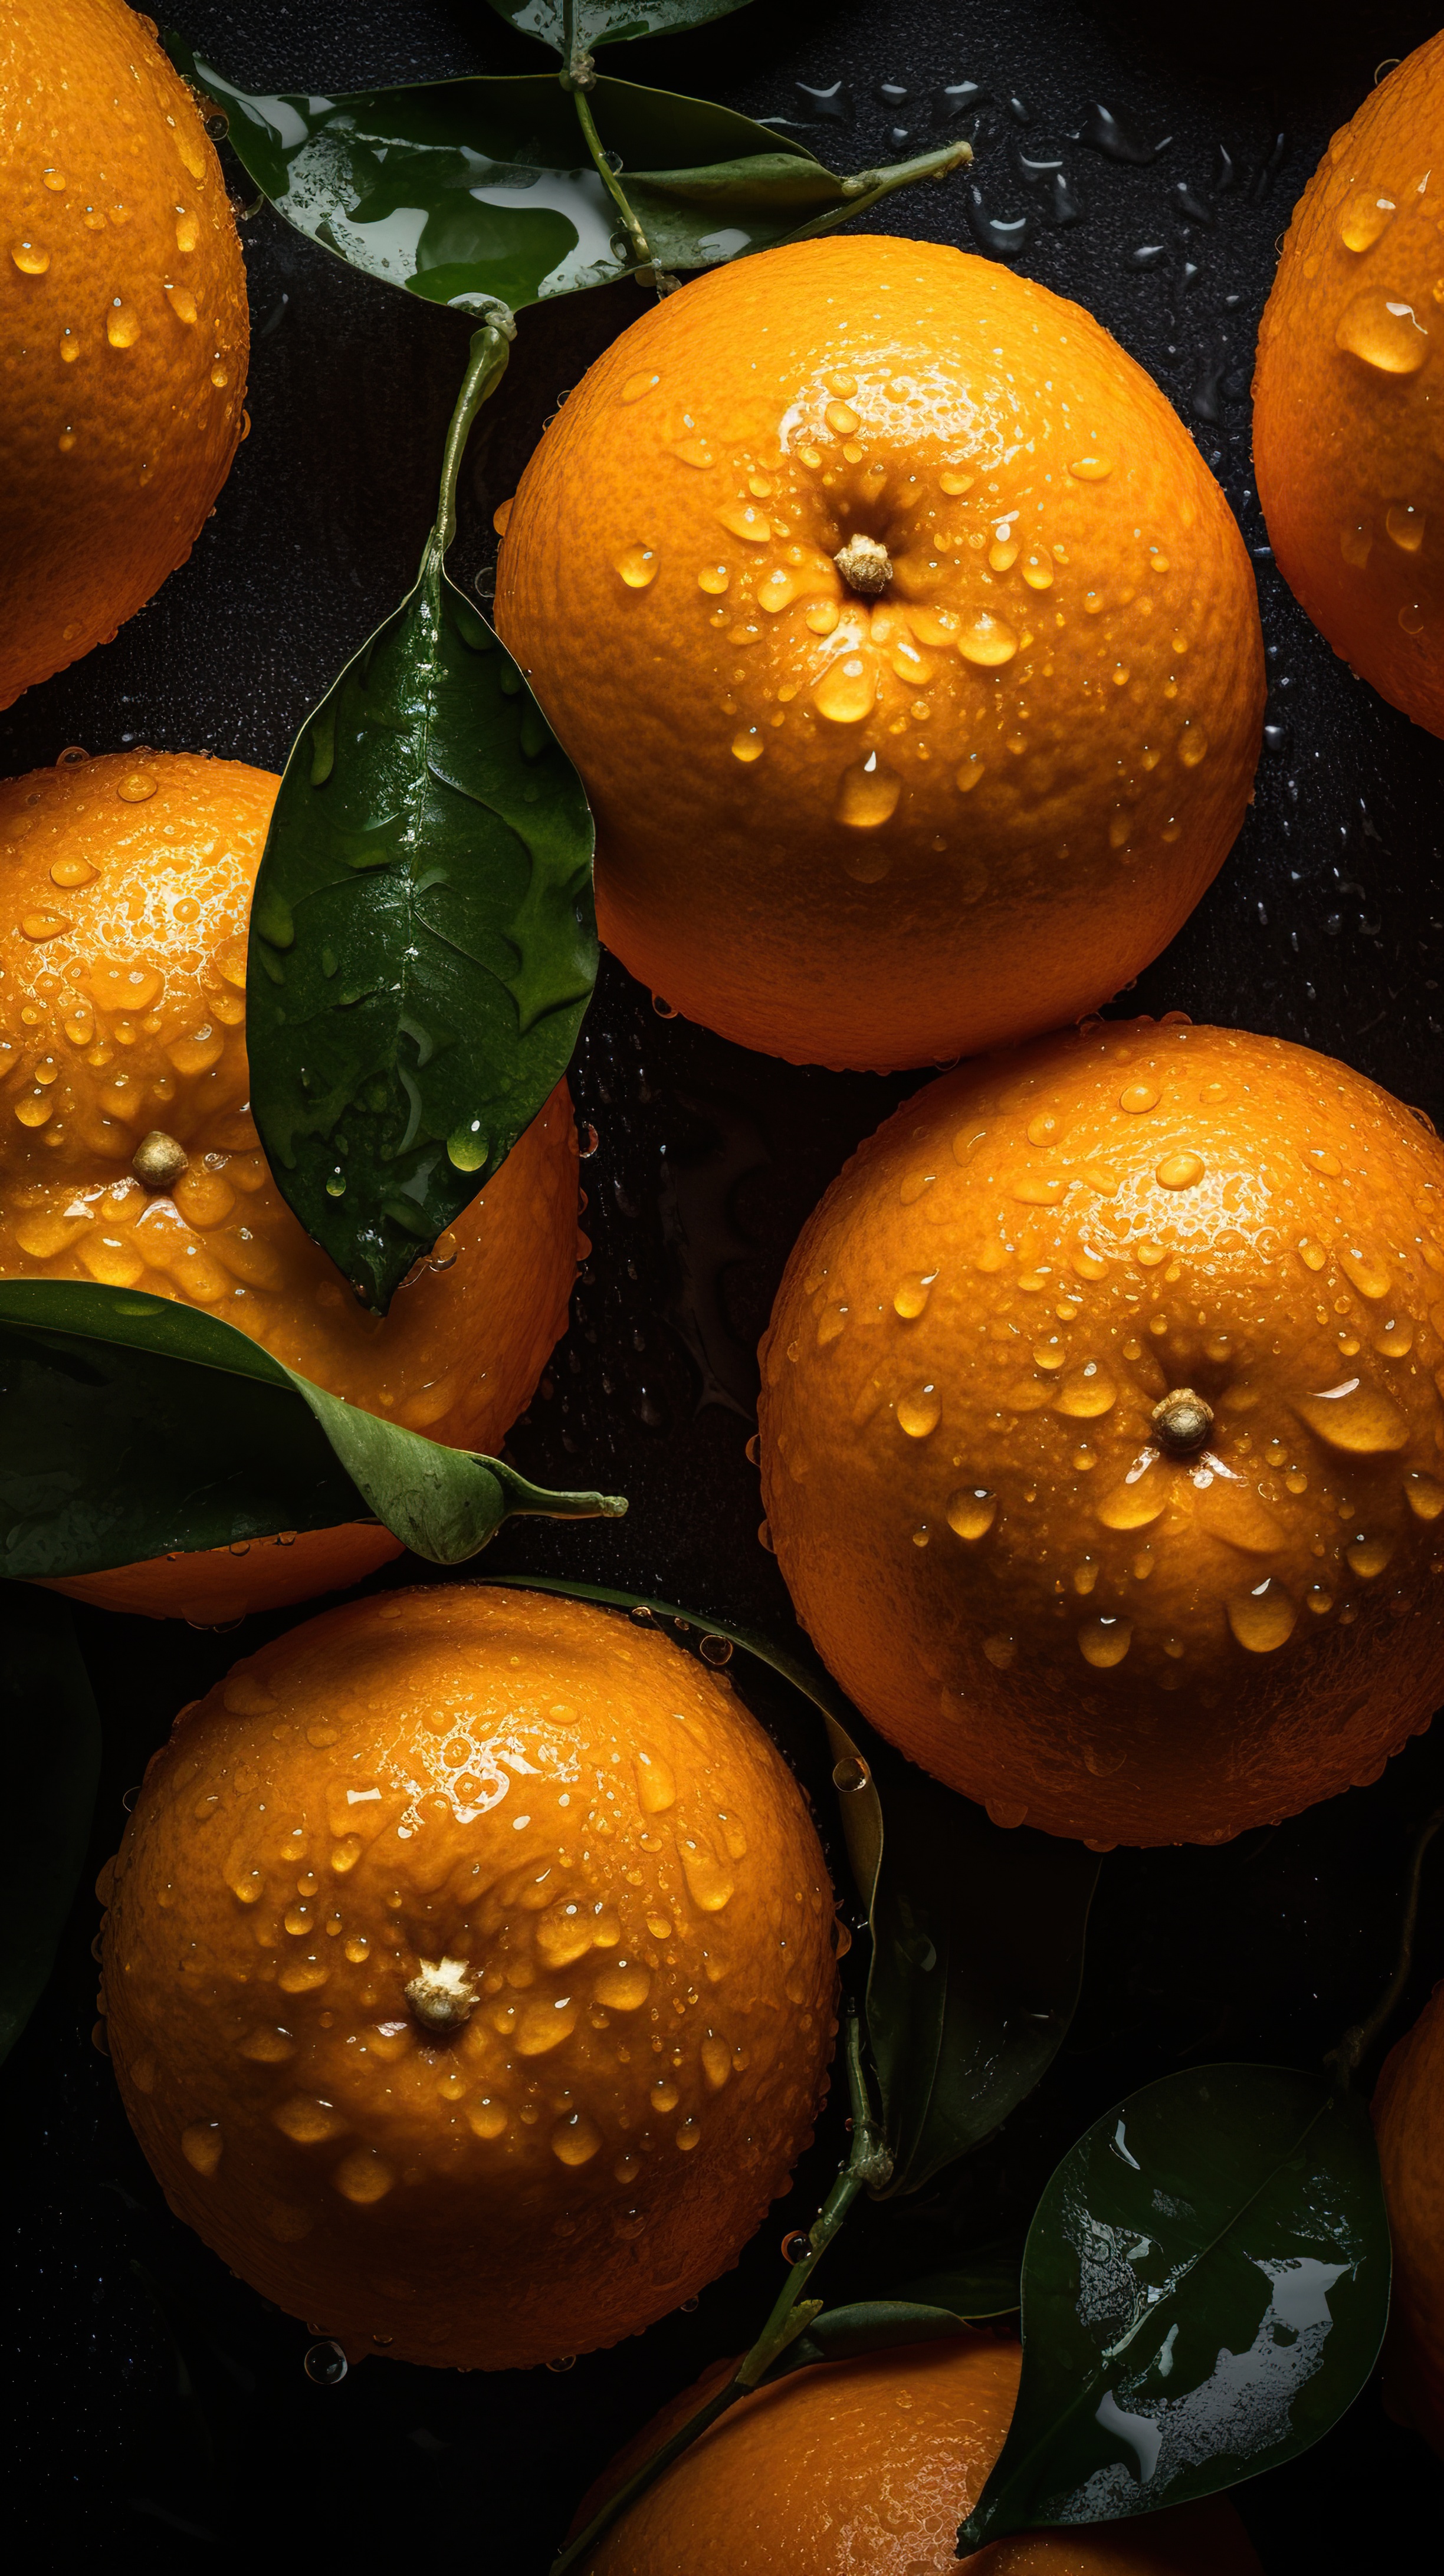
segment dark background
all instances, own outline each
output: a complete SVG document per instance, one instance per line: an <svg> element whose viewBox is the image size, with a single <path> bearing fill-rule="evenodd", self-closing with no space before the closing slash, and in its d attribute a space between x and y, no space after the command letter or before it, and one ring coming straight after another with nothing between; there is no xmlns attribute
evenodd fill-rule
<svg viewBox="0 0 1444 2576"><path fill-rule="evenodd" d="M1442 1122L1440 748L1356 681L1304 619L1274 571L1252 484L1248 391L1258 321L1291 207L1327 141L1387 61L1434 31L1429 7L1363 4L1346 17L1283 0L1185 10L1056 0L861 0L807 9L766 1L708 30L611 52L605 69L792 121L833 168L863 168L944 139L937 94L966 78L980 84L973 171L892 199L869 224L996 252L996 225L1029 222L1003 245L1027 273L1085 302L1165 387L1231 498L1257 569L1272 692L1256 804L1222 876L1167 954L1116 1007L1239 1022L1340 1054ZM473 2379L376 2361L328 2389L304 2376L305 2328L262 2303L171 2219L125 2125L107 2061L91 2046L95 1869L118 1842L125 1798L176 1711L260 1639L80 1614L107 1730L92 1860L50 1987L0 2083L3 2202L14 2245L13 2527L29 2564L87 2544L124 2567L252 2566L262 2552L378 2567L402 2549L541 2576L576 2497L619 2441L711 2359L749 2343L775 2291L782 2234L811 2217L840 2152L836 2101L795 2187L733 2273L641 2339L570 2369ZM563 1345L510 1450L533 1477L629 1492L621 1527L514 1526L484 1568L572 1572L794 1636L747 1458L755 1343L795 1232L849 1151L917 1081L794 1070L662 1017L608 960L573 1073L594 1245ZM52 762L64 745L204 748L279 769L306 710L415 575L468 324L354 275L263 210L242 225L252 310L251 433L192 560L113 642L0 717L0 772ZM1222 1849L1113 1854L1104 1864L1081 2010L1054 2070L993 2143L916 2202L865 2215L828 2259L830 2299L881 2287L1023 2219L1055 2158L1121 2092L1174 2068L1223 2056L1312 2065L1381 1988L1395 1950L1402 1866L1419 1816L1444 1795L1444 1742L1420 1739L1374 1785ZM435 0L175 0L188 39L240 82L278 92L548 67L481 4ZM1439 2466L1385 2416L1374 2386L1316 2451L1235 2493L1270 2576L1391 2561L1402 2529L1438 2527ZM486 411L466 468L455 572L487 589L491 520L561 393L644 307L627 284L526 312L503 395ZM1403 2029L1444 1967L1444 1867L1427 1887ZM1163 150L1146 166L1122 165L1076 137L1099 103ZM832 1831L815 1744L787 1739Z"/></svg>

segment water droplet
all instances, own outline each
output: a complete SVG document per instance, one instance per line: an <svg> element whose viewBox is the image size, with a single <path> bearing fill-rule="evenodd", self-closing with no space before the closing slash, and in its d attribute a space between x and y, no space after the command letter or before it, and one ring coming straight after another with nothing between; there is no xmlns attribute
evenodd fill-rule
<svg viewBox="0 0 1444 2576"><path fill-rule="evenodd" d="M841 724L858 722L871 712L877 697L876 656L870 651L843 654L829 664L816 684L813 693L817 710L831 721Z"/></svg>
<svg viewBox="0 0 1444 2576"><path fill-rule="evenodd" d="M1393 1552L1393 1540L1387 1537L1368 1538L1362 1531L1345 1549L1347 1561L1356 1574L1364 1578L1371 1578L1385 1569Z"/></svg>
<svg viewBox="0 0 1444 2576"><path fill-rule="evenodd" d="M1410 374L1422 367L1429 353L1427 331L1418 321L1411 305L1373 288L1364 290L1351 301L1340 318L1334 333L1337 346L1386 376Z"/></svg>
<svg viewBox="0 0 1444 2576"><path fill-rule="evenodd" d="M730 1868L693 1838L684 1835L680 1839L680 1853L685 1880L693 1901L703 1912L714 1913L722 1911L735 1893L735 1880Z"/></svg>
<svg viewBox="0 0 1444 2576"><path fill-rule="evenodd" d="M869 1766L862 1757L849 1755L841 1758L834 1766L832 1774L834 1786L841 1794L850 1795L859 1793L870 1785L871 1777Z"/></svg>
<svg viewBox="0 0 1444 2576"><path fill-rule="evenodd" d="M1406 1478L1404 1490L1411 1510L1419 1519L1427 1523L1434 1521L1444 1510L1444 1483L1424 1472L1413 1472Z"/></svg>
<svg viewBox="0 0 1444 2576"><path fill-rule="evenodd" d="M1297 1615L1297 1605L1275 1577L1266 1577L1260 1584L1244 1594L1230 1598L1226 1606L1229 1625L1237 1641L1248 1651L1261 1654L1275 1651L1285 1643L1293 1630Z"/></svg>
<svg viewBox="0 0 1444 2576"><path fill-rule="evenodd" d="M1000 1670L1008 1670L1016 1659L1017 1648L1015 1638L1007 1632L1000 1632L985 1639L983 1645L984 1655L994 1667Z"/></svg>
<svg viewBox="0 0 1444 2576"><path fill-rule="evenodd" d="M1068 472L1077 479L1086 482L1099 482L1108 477L1113 470L1111 459L1098 455L1089 455L1069 463Z"/></svg>
<svg viewBox="0 0 1444 2576"><path fill-rule="evenodd" d="M1065 1372L1053 1401L1054 1409L1077 1418L1096 1418L1111 1409L1117 1399L1117 1385L1102 1362L1090 1359Z"/></svg>
<svg viewBox="0 0 1444 2576"><path fill-rule="evenodd" d="M133 770L126 773L118 784L116 792L120 800L129 803L138 803L147 800L157 792L159 782L154 773L141 770Z"/></svg>
<svg viewBox="0 0 1444 2576"><path fill-rule="evenodd" d="M1077 1632L1079 1650L1086 1662L1098 1669L1109 1669L1121 1663L1130 1651L1133 1632L1131 1622L1121 1616L1107 1617L1100 1616L1084 1623Z"/></svg>
<svg viewBox="0 0 1444 2576"><path fill-rule="evenodd" d="M1017 653L1019 640L1015 630L1003 619L995 618L986 611L979 611L968 625L964 626L957 639L957 648L961 656L970 663L983 668L998 667L1010 661Z"/></svg>
<svg viewBox="0 0 1444 2576"><path fill-rule="evenodd" d="M106 330L109 344L118 349L126 349L135 344L141 334L141 321L135 310L118 297L113 299L107 314Z"/></svg>
<svg viewBox="0 0 1444 2576"><path fill-rule="evenodd" d="M916 1170L905 1175L899 1187L899 1197L901 1205L910 1206L916 1203L935 1180L936 1174L930 1171Z"/></svg>
<svg viewBox="0 0 1444 2576"><path fill-rule="evenodd" d="M193 295L184 286L168 286L169 307L174 316L183 324L189 326L194 325L198 317L198 309Z"/></svg>
<svg viewBox="0 0 1444 2576"><path fill-rule="evenodd" d="M1156 1085L1144 1079L1139 1079L1129 1083L1119 1094L1117 1104L1120 1110L1136 1114L1149 1111L1158 1104L1160 1094Z"/></svg>
<svg viewBox="0 0 1444 2576"><path fill-rule="evenodd" d="M896 1413L899 1426L910 1438L925 1438L935 1430L941 1417L941 1399L934 1384L920 1382L897 1400Z"/></svg>
<svg viewBox="0 0 1444 2576"><path fill-rule="evenodd" d="M183 253L188 254L196 248L199 238L200 228L198 219L194 213L178 208L176 212L175 235L177 248Z"/></svg>
<svg viewBox="0 0 1444 2576"><path fill-rule="evenodd" d="M12 246L11 257L16 269L27 275L41 275L47 271L51 263L51 255L48 250L28 239L22 239Z"/></svg>
<svg viewBox="0 0 1444 2576"><path fill-rule="evenodd" d="M717 513L718 521L729 533L755 544L764 544L770 541L773 533L772 522L764 512L751 503L738 502Z"/></svg>
<svg viewBox="0 0 1444 2576"><path fill-rule="evenodd" d="M737 731L733 738L730 748L735 759L748 766L762 757L765 746L756 727L752 727Z"/></svg>
<svg viewBox="0 0 1444 2576"><path fill-rule="evenodd" d="M1117 1530L1133 1530L1149 1526L1160 1517L1167 1504L1172 1485L1172 1471L1160 1462L1152 1451L1145 1450L1138 1463L1121 1484L1104 1497L1097 1507L1097 1518L1103 1526Z"/></svg>
<svg viewBox="0 0 1444 2576"><path fill-rule="evenodd" d="M1339 236L1345 247L1356 254L1361 254L1371 248L1387 228L1396 212L1396 201L1380 193L1376 186L1354 189L1345 201L1338 218Z"/></svg>
<svg viewBox="0 0 1444 2576"><path fill-rule="evenodd" d="M51 167L42 172L42 184L50 191L56 193L63 192L67 184L66 176L57 168Z"/></svg>
<svg viewBox="0 0 1444 2576"><path fill-rule="evenodd" d="M1208 739L1202 728L1191 718L1187 718L1179 742L1179 758L1185 766L1191 768L1200 764L1206 756L1208 748Z"/></svg>
<svg viewBox="0 0 1444 2576"><path fill-rule="evenodd" d="M887 822L895 811L902 792L902 780L897 773L879 762L875 752L863 762L851 765L841 776L835 809L837 819L854 828L873 829ZM884 861L877 873L886 873Z"/></svg>
<svg viewBox="0 0 1444 2576"><path fill-rule="evenodd" d="M1422 546L1426 524L1425 514L1410 505L1394 504L1387 510L1385 523L1387 534L1395 545L1406 554L1416 554Z"/></svg>
<svg viewBox="0 0 1444 2576"><path fill-rule="evenodd" d="M589 2162L603 2143L601 2133L593 2120L583 2111L577 2110L559 2120L552 2131L550 2141L552 2153L564 2166L577 2167Z"/></svg>
<svg viewBox="0 0 1444 2576"><path fill-rule="evenodd" d="M1406 1316L1402 1318L1391 1318L1374 1340L1374 1348L1380 1355L1392 1360L1403 1359L1413 1350L1415 1335L1412 1320Z"/></svg>
<svg viewBox="0 0 1444 2576"><path fill-rule="evenodd" d="M180 2142L183 2155L190 2166L205 2178L214 2174L222 2158L224 2142L219 2124L213 2121L193 2123L182 2132Z"/></svg>
<svg viewBox="0 0 1444 2576"><path fill-rule="evenodd" d="M643 1964L625 1957L619 1957L602 1970L594 1982L593 1992L597 2000L608 2010L631 2011L638 2009L647 1999L651 1986L650 1974Z"/></svg>
<svg viewBox="0 0 1444 2576"><path fill-rule="evenodd" d="M34 942L43 943L59 935L71 927L70 918L57 912L33 911L22 915L20 926L25 937Z"/></svg>
<svg viewBox="0 0 1444 2576"><path fill-rule="evenodd" d="M699 571L697 577L699 587L708 595L719 596L726 592L730 583L730 570L726 563L705 564Z"/></svg>
<svg viewBox="0 0 1444 2576"><path fill-rule="evenodd" d="M210 371L209 381L216 390L223 390L229 382L229 372L223 365L215 364Z"/></svg>
<svg viewBox="0 0 1444 2576"><path fill-rule="evenodd" d="M804 621L810 632L820 636L826 636L832 633L839 623L839 611L835 602L828 600L814 602L806 611Z"/></svg>
<svg viewBox="0 0 1444 2576"><path fill-rule="evenodd" d="M313 2344L305 2354L303 2366L307 2377L317 2386L332 2387L339 2385L347 2377L349 2367L346 2356L338 2342L327 2339Z"/></svg>
<svg viewBox="0 0 1444 2576"><path fill-rule="evenodd" d="M711 2090L720 2091L729 2080L732 2072L731 2055L725 2042L710 2034L703 2041L700 2053L704 2076Z"/></svg>
<svg viewBox="0 0 1444 2576"><path fill-rule="evenodd" d="M659 557L656 550L638 541L628 546L614 560L616 570L627 587L642 589L650 585L659 571Z"/></svg>
<svg viewBox="0 0 1444 2576"><path fill-rule="evenodd" d="M928 1275L910 1274L901 1280L894 1292L892 1303L895 1313L904 1320L914 1320L925 1311L937 1273Z"/></svg>
<svg viewBox="0 0 1444 2576"><path fill-rule="evenodd" d="M649 1815L664 1812L676 1802L676 1784L672 1769L666 1762L640 1750L635 1762L639 1802L643 1812Z"/></svg>
<svg viewBox="0 0 1444 2576"><path fill-rule="evenodd" d="M1160 1186L1172 1192L1194 1187L1204 1176L1205 1164L1199 1156L1190 1152L1178 1152L1163 1159L1156 1168L1155 1179Z"/></svg>
<svg viewBox="0 0 1444 2576"><path fill-rule="evenodd" d="M700 2143L702 2134L700 2125L695 2117L689 2116L678 2125L674 2142L679 2151L689 2152Z"/></svg>
<svg viewBox="0 0 1444 2576"><path fill-rule="evenodd" d="M1388 1272L1375 1253L1367 1247L1351 1246L1346 1243L1339 1251L1340 1266L1361 1295L1372 1301L1378 1301L1388 1294L1390 1282Z"/></svg>
<svg viewBox="0 0 1444 2576"><path fill-rule="evenodd" d="M950 1527L962 1540L976 1542L986 1535L996 1520L998 1505L997 1495L985 1488L958 1489L948 1498L947 1519Z"/></svg>

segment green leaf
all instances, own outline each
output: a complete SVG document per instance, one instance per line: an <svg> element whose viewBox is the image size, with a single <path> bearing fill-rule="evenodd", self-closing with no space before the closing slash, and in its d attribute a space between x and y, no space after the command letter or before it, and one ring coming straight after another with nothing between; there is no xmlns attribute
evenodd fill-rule
<svg viewBox="0 0 1444 2576"><path fill-rule="evenodd" d="M564 58L573 45L584 53L602 46L648 36L685 31L739 10L748 0L575 0L569 32L565 0L491 0L491 6L519 32L537 38Z"/></svg>
<svg viewBox="0 0 1444 2576"><path fill-rule="evenodd" d="M253 180L295 228L365 273L438 303L478 313L499 302L513 309L660 265L699 270L841 222L918 178L944 175L969 153L956 141L907 162L845 178L825 170L803 144L720 105L605 78L574 94L554 75L464 79L333 96L246 93L172 34L166 45L179 70L228 120L229 139ZM648 258L629 239L583 135L582 114L594 116L603 149L620 160L625 191L647 233Z"/></svg>
<svg viewBox="0 0 1444 2576"><path fill-rule="evenodd" d="M1330 2428L1370 2376L1389 2308L1390 2251L1378 2164L1367 2107L1307 2073L1267 2066L1221 2065L1168 2076L1115 2105L1070 2151L1047 2184L1029 2233L1022 2279L1023 2380L1006 2444L959 2539L965 2557L1007 2531L1121 2519L1205 2496L1295 2457Z"/></svg>
<svg viewBox="0 0 1444 2576"><path fill-rule="evenodd" d="M877 2300L824 2309L781 2352L758 2384L764 2386L796 2369L819 2363L854 2358L861 2354L943 2337L955 2337L968 2329L965 2317L942 2306L895 2300Z"/></svg>
<svg viewBox="0 0 1444 2576"><path fill-rule="evenodd" d="M9 2055L45 1985L84 1864L99 1772L100 1728L92 1688L75 1639L69 1605L41 1594L12 1591L0 1600L0 1723L4 1730L6 1796L18 1832L13 1832L0 1889L0 2062Z"/></svg>
<svg viewBox="0 0 1444 2576"><path fill-rule="evenodd" d="M781 1676L821 1713L828 1734L850 1867L869 1914L874 1946L866 1998L866 2030L882 2093L883 2129L894 2166L886 2197L919 2189L942 2165L979 2144L1038 2083L1066 2034L1081 1983L1084 1934L1099 1862L1079 1845L1022 1829L1008 1832L877 1742L828 1676L808 1669L759 1634L629 1593L553 1579L508 1576L507 1581L625 1608L727 1640Z"/></svg>
<svg viewBox="0 0 1444 2576"><path fill-rule="evenodd" d="M433 1564L456 1564L479 1552L511 1514L617 1517L625 1502L589 1493L549 1494L501 1462L444 1446L330 1396L230 1325L179 1302L84 1282L0 1282L0 1574L19 1581L84 1574L169 1553L227 1545L281 1532L374 1518Z"/></svg>
<svg viewBox="0 0 1444 2576"><path fill-rule="evenodd" d="M505 337L481 330L448 443L441 507L414 590L347 666L299 733L276 800L252 904L247 1030L254 1116L271 1169L291 1208L370 1308L383 1313L407 1271L493 1174L567 1069L595 978L598 954L591 894L592 823L581 785L492 629L444 575L456 470L473 413L506 364Z"/></svg>
<svg viewBox="0 0 1444 2576"><path fill-rule="evenodd" d="M1020 2304L1021 2246L996 2240L969 2250L959 2263L901 2284L899 2295L907 2300L941 2307L974 2321L1016 2313Z"/></svg>
<svg viewBox="0 0 1444 2576"><path fill-rule="evenodd" d="M888 1826L870 1905L875 1947L866 2008L881 2090L885 2129L896 2160L891 2192L915 2191L949 2160L979 2144L1040 2081L1066 2034L1080 1993L1087 1922L1100 1862L1081 1845L1023 1828L1007 1831L993 1824L983 1809L944 1791L927 1776L878 1744L870 1753Z"/></svg>

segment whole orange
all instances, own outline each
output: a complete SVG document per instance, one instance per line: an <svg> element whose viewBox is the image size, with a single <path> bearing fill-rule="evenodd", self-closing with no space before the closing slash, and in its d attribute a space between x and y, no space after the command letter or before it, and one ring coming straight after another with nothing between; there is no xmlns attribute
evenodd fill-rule
<svg viewBox="0 0 1444 2576"><path fill-rule="evenodd" d="M737 2403L686 2451L599 2542L586 2563L590 2576L865 2576L952 2576L958 2528L974 2505L1007 2433L1020 2378L1020 2348L1010 2342L967 2334L799 2371ZM981 2576L1261 2576L1260 2563L1232 2506L1214 2500L1125 2521L1018 2535L990 2544L966 2563ZM604 2499L710 2396L736 2365L722 2363L661 2412L600 2478L575 2517L580 2529Z"/></svg>
<svg viewBox="0 0 1444 2576"><path fill-rule="evenodd" d="M575 1128L562 1083L497 1174L396 1298L385 1320L366 1314L275 1188L249 1115L244 999L249 901L279 781L240 763L144 751L85 759L0 784L0 1276L91 1280L196 1304L264 1343L276 1358L349 1401L450 1444L494 1452L531 1393L565 1323L578 1246ZM326 1531L70 1579L62 1587L108 1606L219 1621L349 1582L399 1550L387 1530L360 1523L345 1532Z"/></svg>
<svg viewBox="0 0 1444 2576"><path fill-rule="evenodd" d="M1252 573L1228 506L1164 397L1086 312L1004 268L932 243L860 236L811 241L732 264L690 284L625 331L569 397L527 467L504 529L496 619L583 776L598 819L597 906L602 935L632 973L724 1037L794 1060L888 1069L979 1050L1079 1017L1161 950L1216 873L1242 821L1261 735L1262 653Z"/></svg>
<svg viewBox="0 0 1444 2576"><path fill-rule="evenodd" d="M67 0L61 9L17 0L0 35L0 87L7 103L0 140L0 203L6 255L0 261L0 343L5 371L5 473L0 482L0 707L109 638L187 557L224 482L243 432L249 329L242 257L220 167L193 96L159 50L153 23L115 0Z"/></svg>
<svg viewBox="0 0 1444 2576"><path fill-rule="evenodd" d="M1101 1022L940 1079L905 1103L833 1183L793 1250L762 1348L762 1487L780 1568L816 1647L867 1717L914 1759L1008 1825L1027 1823L1098 1844L1222 1840L1375 1776L1444 1692L1444 1150L1430 1127L1348 1067L1282 1041L1191 1025Z"/></svg>
<svg viewBox="0 0 1444 2576"><path fill-rule="evenodd" d="M1443 588L1436 535L1444 507L1444 472L1437 438L1433 360L1444 340L1437 178L1444 141L1444 36L1433 37L1393 70L1334 139L1295 209L1262 325L1254 387L1254 450L1259 492L1277 562L1308 614L1341 656L1391 702L1435 734L1444 732Z"/></svg>
<svg viewBox="0 0 1444 2576"><path fill-rule="evenodd" d="M1444 1984L1440 1984L1411 2030L1391 2050L1381 2073L1372 2104L1393 2246L1394 2266L1390 2318L1384 2356L1384 2388L1390 2411L1414 2427L1444 2456Z"/></svg>
<svg viewBox="0 0 1444 2576"><path fill-rule="evenodd" d="M523 2367L616 2341L671 2309L736 2259L811 2133L834 2028L833 1906L818 1840L791 1772L727 1685L666 1639L592 1606L535 1594L456 1585L391 1593L328 1613L264 1648L183 1716L150 1768L105 1894L104 1973L109 2042L131 2123L177 2214L263 2294L360 2352L474 2368Z"/></svg>

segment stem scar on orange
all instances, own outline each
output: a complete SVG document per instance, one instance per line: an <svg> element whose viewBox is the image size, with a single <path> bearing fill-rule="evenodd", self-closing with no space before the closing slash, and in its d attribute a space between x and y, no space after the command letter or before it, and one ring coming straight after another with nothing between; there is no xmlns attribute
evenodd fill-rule
<svg viewBox="0 0 1444 2576"><path fill-rule="evenodd" d="M90 759L72 751L51 770L0 783L0 884L0 1277L92 1280L197 1305L255 1337L285 1364L356 1405L455 1446L494 1452L531 1395L565 1322L578 1251L577 1145L568 1091L561 1083L483 1195L475 1199L381 1318L366 1315L275 1188L251 1119L244 1025L248 911L278 780L238 762L140 750ZM400 1551L384 1527L360 1524L65 1579L59 1587L107 1607L217 1623L345 1585Z"/></svg>
<svg viewBox="0 0 1444 2576"><path fill-rule="evenodd" d="M633 974L723 1036L793 1060L888 1069L966 1054L1078 1018L1161 950L1216 873L1242 822L1262 733L1263 659L1253 576L1227 502L1158 388L1085 311L1003 268L936 244L859 235L808 242L738 262L691 283L628 329L594 364L535 450L504 523L496 621L582 774L598 818L597 901L601 934Z"/></svg>
<svg viewBox="0 0 1444 2576"><path fill-rule="evenodd" d="M149 1770L119 1855L102 1880L107 2038L132 2125L177 2214L260 2292L360 2353L486 2370L532 2366L636 2333L733 2263L810 2138L834 2033L833 1902L816 1833L791 1772L729 1686L665 1638L591 1605L525 1592L451 1585L393 1592L325 1614L259 1651L182 1716Z"/></svg>
<svg viewBox="0 0 1444 2576"><path fill-rule="evenodd" d="M1349 1067L1283 1042L1176 1018L1099 1024L945 1076L909 1100L856 1155L811 1217L791 1256L762 1349L762 1486L777 1560L813 1642L862 1711L906 1753L994 1815L1094 1844L1219 1841L1376 1777L1444 1690L1444 1150L1430 1127Z"/></svg>

